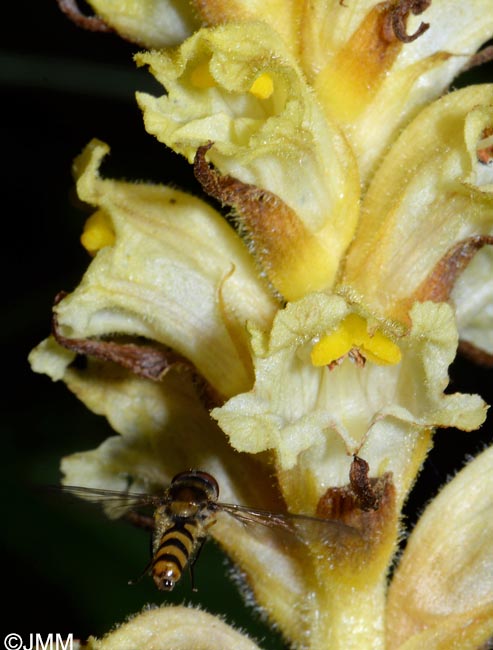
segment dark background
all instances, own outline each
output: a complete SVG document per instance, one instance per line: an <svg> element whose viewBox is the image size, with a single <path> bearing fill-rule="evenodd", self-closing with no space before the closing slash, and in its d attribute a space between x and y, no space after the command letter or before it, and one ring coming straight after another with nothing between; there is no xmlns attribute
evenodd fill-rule
<svg viewBox="0 0 493 650"><path fill-rule="evenodd" d="M147 534L123 524L109 522L95 510L40 496L31 486L58 483L60 456L95 447L112 432L104 420L87 411L65 387L31 372L26 359L30 349L49 333L52 298L61 289L71 290L78 282L89 260L78 240L85 217L72 192L71 161L93 136L110 144L113 153L103 167L106 175L168 183L199 192L188 164L146 134L133 96L134 90L154 90L150 74L136 70L130 58L137 48L113 35L89 33L76 28L58 10L54 0L41 0L16 4L15 15L4 15L0 53L3 163L2 168L4 238L2 249L4 302L2 348L3 389L2 430L3 551L1 561L7 611L2 611L7 633L74 634L75 638L103 634L116 622L141 609L145 603L182 602L202 603L210 612L227 614L227 621L248 629L269 649L283 646L242 602L233 585L224 575L224 559L212 543L206 545L197 567L198 594L192 594L186 580L171 596L159 594L147 577L134 587L126 582L140 574L147 560L148 544ZM411 523L427 498L469 457L492 441L491 420L480 432L438 431L436 444L407 507ZM492 403L492 372L459 359L451 369L451 389L479 393ZM463 81L493 80L492 65L470 74Z"/></svg>

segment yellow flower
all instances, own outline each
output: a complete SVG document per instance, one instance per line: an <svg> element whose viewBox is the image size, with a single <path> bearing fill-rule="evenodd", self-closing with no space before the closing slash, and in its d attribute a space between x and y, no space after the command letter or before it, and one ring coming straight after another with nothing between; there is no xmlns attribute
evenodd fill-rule
<svg viewBox="0 0 493 650"><path fill-rule="evenodd" d="M167 92L161 97L137 94L147 130L190 161L206 193L233 209L234 228L207 203L170 188L103 179L98 168L109 147L94 140L74 163L79 197L96 208L82 239L94 258L80 285L56 304L55 334L30 354L34 369L64 381L93 411L105 415L119 434L96 449L63 459L65 483L116 489L150 490L162 488L178 470L198 466L217 476L223 501L334 519L358 531L358 540L310 538L310 545L281 545L267 530L253 537L236 521L220 518L211 532L241 568L258 603L291 642L305 648L393 648L445 648L461 630L461 648L476 648L493 634L493 580L485 580L480 568L492 566L493 556L478 521L491 502L474 496L492 463L489 450L448 486L417 527L387 595L387 577L401 532L400 513L438 427L478 428L487 408L479 396L444 393L461 333L469 345L493 355L492 290L493 172L490 156L493 127L493 85L470 87L436 99L477 48L493 34L493 17L484 0L463 5L455 0L400 2L231 2L204 0L191 4L206 24L177 48L137 54L138 65L147 65ZM150 47L170 45L171 18L160 41L152 17L165 15L173 3L92 1L97 13L115 28ZM144 613L93 648L132 647L143 630L171 629L169 640L190 613L168 609ZM446 553L435 583L421 600L429 569L421 554L435 555L440 530L450 530L442 545ZM453 573L454 534L466 527L466 510L458 508L455 484L463 488L473 524L462 539L461 567ZM460 598L466 580L481 582L481 594ZM193 29L188 10L176 13L183 36ZM355 479L359 456L369 464L369 474ZM89 355L84 369L72 363L77 354ZM443 586L453 574L452 596ZM447 521L439 512L451 507Z"/></svg>
<svg viewBox="0 0 493 650"><path fill-rule="evenodd" d="M146 129L193 162L199 146L213 140L214 145L209 152L210 161L216 163L223 174L231 174L240 181L263 189L264 199L254 198L239 211L240 226L245 229L258 260L271 283L286 299L297 299L310 290L326 289L332 285L338 271L340 260L353 236L357 220L359 191L356 161L342 134L324 116L299 68L276 34L262 24L225 27L197 32L174 55L163 52L137 55L138 64L148 63L159 81L166 84L169 93L158 99L138 93L138 101L143 109ZM267 98L252 92L261 77L270 80L273 90ZM249 199L241 186L232 199L235 203ZM203 83L207 69L207 84ZM232 52L231 43L237 44ZM256 212L249 203L258 207Z"/></svg>

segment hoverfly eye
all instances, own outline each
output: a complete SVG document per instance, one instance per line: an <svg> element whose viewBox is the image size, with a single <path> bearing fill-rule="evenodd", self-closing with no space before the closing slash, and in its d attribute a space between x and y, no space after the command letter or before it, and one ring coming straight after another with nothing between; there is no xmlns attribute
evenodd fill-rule
<svg viewBox="0 0 493 650"><path fill-rule="evenodd" d="M193 478L200 481L203 485L205 489L209 496L215 500L219 497L219 486L215 478L210 474L203 471L197 470L190 473Z"/></svg>
<svg viewBox="0 0 493 650"><path fill-rule="evenodd" d="M219 493L219 487L215 478L210 474L204 471L198 470L189 470L191 471L182 472L174 476L169 487L180 487L186 485L193 486L205 491L210 499L217 500Z"/></svg>

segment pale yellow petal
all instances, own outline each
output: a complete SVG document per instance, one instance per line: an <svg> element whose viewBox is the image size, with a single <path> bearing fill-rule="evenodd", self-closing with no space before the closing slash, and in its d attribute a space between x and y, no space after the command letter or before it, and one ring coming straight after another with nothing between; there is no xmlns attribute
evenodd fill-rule
<svg viewBox="0 0 493 650"><path fill-rule="evenodd" d="M87 646L88 650L135 650L140 647L149 650L231 650L259 650L257 645L246 636L228 625L219 618L201 610L179 606L175 607L164 606L147 609L119 626L100 640L89 638Z"/></svg>
<svg viewBox="0 0 493 650"><path fill-rule="evenodd" d="M350 149L336 127L325 119L295 62L275 32L260 24L245 24L200 31L173 54L157 52L137 55L137 63L149 65L153 73L166 88L167 94L158 98L138 93L138 101L143 110L146 129L164 143L193 161L198 147L213 142L207 156L220 172L267 191L279 198L294 215L293 240L289 255L283 254L278 273L271 274L268 266L264 270L278 291L287 299L294 299L308 292L329 287L333 284L342 257L353 235L358 212L359 188L356 165ZM257 79L267 76L271 79L273 90L264 100L253 92ZM239 221L253 243L253 250L263 244L256 241L256 230L250 223ZM283 223L275 224L281 241L284 236Z"/></svg>
<svg viewBox="0 0 493 650"><path fill-rule="evenodd" d="M467 88L450 94L425 109L406 129L391 148L371 183L362 206L362 214L356 238L348 256L343 280L371 310L406 322L409 305L416 299L426 299L427 280L435 267L451 248L469 237L490 233L493 228L493 194L489 178L493 171L485 172L478 158L478 146L483 131L493 124L493 85L484 85Z"/></svg>
<svg viewBox="0 0 493 650"><path fill-rule="evenodd" d="M484 645L493 635L493 546L491 542L493 534L493 448L489 448L467 465L439 494L426 509L411 536L391 584L388 603L389 649L414 650L425 647L429 650L474 650Z"/></svg>
<svg viewBox="0 0 493 650"><path fill-rule="evenodd" d="M170 346L194 364L200 374L222 395L231 395L247 387L252 380L248 348L247 321L269 324L277 307L260 278L244 244L221 216L203 202L171 188L101 179L98 172L99 163L108 148L95 140L76 163L78 195L85 201L105 211L111 218L116 237L114 245L103 248L92 261L80 285L56 306L56 311L62 334L72 338L98 337L119 334L141 337ZM46 373L52 361L45 357Z"/></svg>
<svg viewBox="0 0 493 650"><path fill-rule="evenodd" d="M274 493L258 488L260 484L268 481L260 462L240 455L228 445L222 433L208 415L194 391L193 382L182 373L170 371L161 382L153 382L140 378L121 368L108 366L98 361L93 361L84 369L71 368L66 371L65 380L69 387L86 406L99 415L105 415L113 430L122 435L106 439L97 449L74 454L63 459L62 468L65 484L82 485L115 490L148 491L165 488L175 474L187 467L208 469L220 483L221 499L236 502L246 499L252 503L263 497L263 507L274 507L269 500ZM249 472L242 472L241 468L246 466L257 473L258 483L249 480Z"/></svg>
<svg viewBox="0 0 493 650"><path fill-rule="evenodd" d="M122 0L87 0L96 13L111 27L126 39L148 48L156 48L173 46L183 41L199 27L200 23L193 9L188 3L181 0Z"/></svg>
<svg viewBox="0 0 493 650"><path fill-rule="evenodd" d="M460 338L490 355L493 355L493 247L488 246L478 252L467 268L458 280L452 292L451 296L456 314Z"/></svg>

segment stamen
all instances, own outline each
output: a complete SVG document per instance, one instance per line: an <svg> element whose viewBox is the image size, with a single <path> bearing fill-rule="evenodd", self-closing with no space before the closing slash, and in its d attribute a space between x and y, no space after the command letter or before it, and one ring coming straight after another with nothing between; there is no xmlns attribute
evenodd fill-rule
<svg viewBox="0 0 493 650"><path fill-rule="evenodd" d="M313 346L311 353L311 361L316 367L327 365L334 368L338 361L356 350L361 357L378 365L398 364L401 359L401 353L399 347L379 330L369 333L366 320L357 314L350 314L341 323L335 331L325 336Z"/></svg>
<svg viewBox="0 0 493 650"><path fill-rule="evenodd" d="M110 219L104 211L98 209L92 216L88 218L84 226L84 230L80 239L82 244L87 251L92 255L104 247L113 245L115 241L115 233Z"/></svg>
<svg viewBox="0 0 493 650"><path fill-rule="evenodd" d="M273 93L274 89L274 85L272 77L268 73L263 73L255 80L249 90L250 93L259 99L268 99Z"/></svg>
<svg viewBox="0 0 493 650"><path fill-rule="evenodd" d="M314 366L322 366L329 365L345 357L350 351L352 347L352 343L350 335L342 322L340 327L333 333L327 335L314 345L311 352L311 361Z"/></svg>
<svg viewBox="0 0 493 650"><path fill-rule="evenodd" d="M212 75L209 68L210 61L205 61L193 69L190 76L190 80L193 86L199 89L208 89L216 86L216 81ZM272 77L268 73L263 73L253 82L249 90L250 93L259 99L268 99L272 94L274 90L274 85Z"/></svg>

